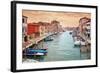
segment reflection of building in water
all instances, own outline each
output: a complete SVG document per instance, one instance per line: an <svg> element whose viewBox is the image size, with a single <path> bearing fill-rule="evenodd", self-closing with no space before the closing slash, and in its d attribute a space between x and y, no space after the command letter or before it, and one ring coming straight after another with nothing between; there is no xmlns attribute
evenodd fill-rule
<svg viewBox="0 0 100 73"><path fill-rule="evenodd" d="M80 51L83 52L90 52L91 51L90 47L91 49L91 45L89 44L85 46L81 46Z"/></svg>
<svg viewBox="0 0 100 73"><path fill-rule="evenodd" d="M55 20L54 20L52 21L51 22L51 23L53 31L52 32L58 33L59 31L59 24L61 23Z"/></svg>
<svg viewBox="0 0 100 73"><path fill-rule="evenodd" d="M90 44L89 44L85 46L81 46L80 50L81 56L82 58L84 55L88 58L86 59L91 59L91 48L90 50L91 46Z"/></svg>

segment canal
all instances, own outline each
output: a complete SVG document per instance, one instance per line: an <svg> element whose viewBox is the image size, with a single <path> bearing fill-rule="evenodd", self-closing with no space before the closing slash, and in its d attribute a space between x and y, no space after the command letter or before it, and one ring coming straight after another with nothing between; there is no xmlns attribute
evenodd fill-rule
<svg viewBox="0 0 100 73"><path fill-rule="evenodd" d="M38 61L46 62L53 61L60 61L75 60L81 60L90 59L90 52L82 52L80 51L80 47L75 47L74 44L73 38L71 34L68 33L71 31L65 31L67 32L62 32L56 35L54 35L52 36L53 40L54 41L49 41L45 42L43 41L39 43L39 46L42 46L43 48L47 48L48 53L46 54L48 55L44 56L38 58L39 60Z"/></svg>

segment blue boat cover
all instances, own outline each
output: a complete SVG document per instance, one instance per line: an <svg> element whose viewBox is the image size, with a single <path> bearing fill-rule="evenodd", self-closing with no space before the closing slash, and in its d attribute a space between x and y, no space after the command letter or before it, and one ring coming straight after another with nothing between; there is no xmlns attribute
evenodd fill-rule
<svg viewBox="0 0 100 73"><path fill-rule="evenodd" d="M32 53L47 53L47 50L39 49L27 48L26 52L29 53L29 52Z"/></svg>

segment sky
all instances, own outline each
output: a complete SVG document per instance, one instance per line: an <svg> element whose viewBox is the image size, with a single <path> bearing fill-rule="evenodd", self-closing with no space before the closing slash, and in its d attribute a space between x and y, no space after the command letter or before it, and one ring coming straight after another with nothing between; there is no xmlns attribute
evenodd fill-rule
<svg viewBox="0 0 100 73"><path fill-rule="evenodd" d="M72 12L59 12L45 11L41 11L27 10L23 10L22 13L23 16L27 16L28 18L27 23L38 22L42 21L43 22L49 22L49 23L54 20L56 20L60 22L60 25L62 25L62 27L77 27L79 24L79 19L83 17L86 17L91 18L91 14L90 13L86 13Z"/></svg>

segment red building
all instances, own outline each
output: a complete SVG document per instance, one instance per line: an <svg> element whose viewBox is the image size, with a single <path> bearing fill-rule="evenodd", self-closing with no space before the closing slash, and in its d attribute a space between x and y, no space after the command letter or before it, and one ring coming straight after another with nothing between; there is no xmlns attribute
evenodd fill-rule
<svg viewBox="0 0 100 73"><path fill-rule="evenodd" d="M35 37L40 36L40 25L36 23L28 23L27 30L27 34L33 37ZM33 35L34 35L35 36L33 36Z"/></svg>
<svg viewBox="0 0 100 73"><path fill-rule="evenodd" d="M34 33L38 33L39 31L39 25L36 24L38 23L28 23L27 32L28 35L30 35Z"/></svg>

